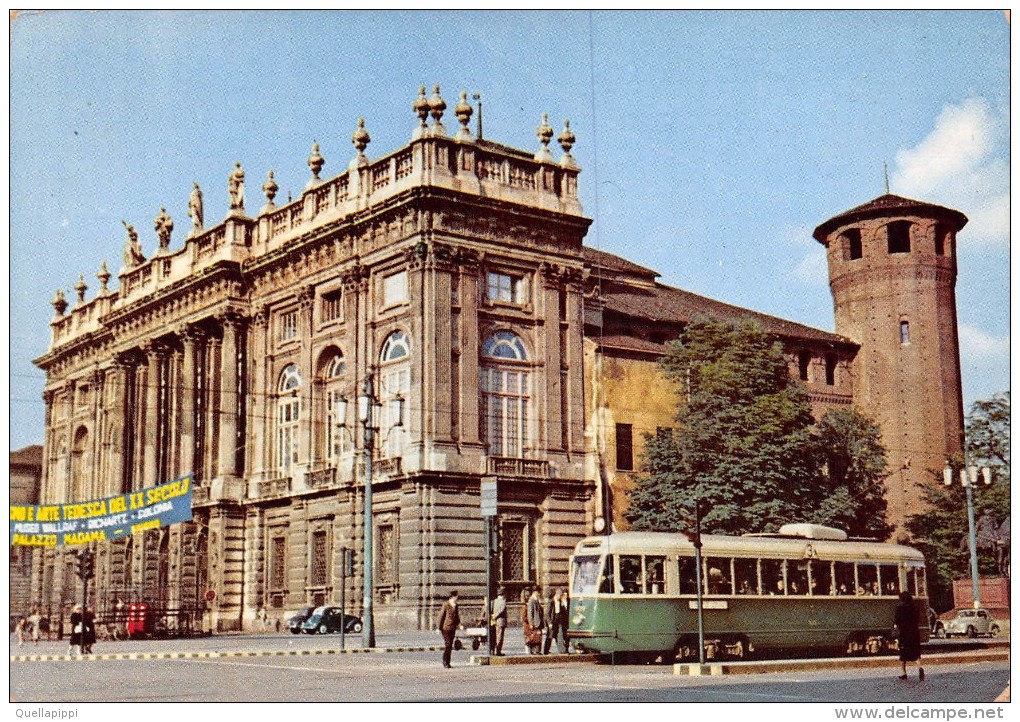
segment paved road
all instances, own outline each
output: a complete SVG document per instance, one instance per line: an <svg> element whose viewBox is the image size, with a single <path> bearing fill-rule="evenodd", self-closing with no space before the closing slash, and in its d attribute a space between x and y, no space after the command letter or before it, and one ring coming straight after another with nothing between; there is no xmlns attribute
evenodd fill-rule
<svg viewBox="0 0 1020 722"><path fill-rule="evenodd" d="M784 673L717 678L674 677L671 666L617 666L586 664L558 664L541 660L536 664L491 667L469 664L470 651L456 652L453 669L442 670L437 651L339 655L214 657L205 659L85 660L11 661L10 694L13 701L240 702L287 701L348 702L454 701L497 702L658 702L991 703L1009 683L1008 662L966 663L928 667L928 680L900 682L892 669ZM249 650L337 643L336 637L300 637L269 635L256 639L223 637L177 643L178 647L206 646L209 651ZM392 636L393 642L435 642L435 635L424 633ZM135 642L122 645L153 645L166 652L167 642ZM114 652L113 642L96 651Z"/></svg>

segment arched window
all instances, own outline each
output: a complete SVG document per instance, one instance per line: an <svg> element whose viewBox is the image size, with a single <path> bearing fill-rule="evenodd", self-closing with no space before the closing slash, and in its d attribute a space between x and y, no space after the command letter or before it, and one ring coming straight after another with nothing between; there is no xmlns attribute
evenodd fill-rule
<svg viewBox="0 0 1020 722"><path fill-rule="evenodd" d="M404 332L399 330L391 333L384 341L380 355L379 382L378 397L382 406L379 427L383 452L387 458L399 457L402 452L405 435L402 429L404 411L410 391L410 340Z"/></svg>
<svg viewBox="0 0 1020 722"><path fill-rule="evenodd" d="M482 360L480 376L485 439L489 446L490 456L522 457L527 449L530 439L530 371L526 364L527 354L522 339L511 331L498 331L487 338L482 345Z"/></svg>
<svg viewBox="0 0 1020 722"><path fill-rule="evenodd" d="M343 382L346 374L346 365L342 355L338 351L326 364L323 375L323 381L325 385L325 396L327 424L326 429L326 457L335 464L341 455L346 451L345 440L349 437L340 426L346 423L347 419L339 418L338 413L339 400L344 396Z"/></svg>
<svg viewBox="0 0 1020 722"><path fill-rule="evenodd" d="M284 368L281 374L278 386L278 431L277 466L280 471L288 470L298 460L300 411L300 399L297 392L301 386L302 380L297 367L292 364Z"/></svg>

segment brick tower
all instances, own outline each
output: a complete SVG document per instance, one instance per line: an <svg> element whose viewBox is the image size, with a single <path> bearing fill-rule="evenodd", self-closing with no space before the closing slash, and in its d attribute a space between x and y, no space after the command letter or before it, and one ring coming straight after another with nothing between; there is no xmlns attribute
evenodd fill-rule
<svg viewBox="0 0 1020 722"><path fill-rule="evenodd" d="M942 469L947 458L963 452L963 410L955 296L956 264L956 234L969 220L957 210L887 194L824 221L812 235L827 248L830 285L834 301L836 332L861 344L853 365L854 402L879 422L891 472L885 483L890 522L897 526L894 538L903 538L905 518L921 510L922 498L918 484L933 483L933 473Z"/></svg>

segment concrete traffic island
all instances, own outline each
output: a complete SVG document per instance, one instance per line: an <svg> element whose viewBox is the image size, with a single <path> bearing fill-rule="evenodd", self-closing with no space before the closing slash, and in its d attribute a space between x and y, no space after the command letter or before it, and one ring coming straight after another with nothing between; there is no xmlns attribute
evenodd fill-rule
<svg viewBox="0 0 1020 722"><path fill-rule="evenodd" d="M673 674L681 676L708 676L765 674L782 672L886 668L899 668L900 662L896 656L860 657L811 659L789 659L711 663L703 665L695 663L677 663L673 665ZM926 667L939 665L1009 660L1010 654L1008 648L994 648L953 653L938 653L922 656L921 664Z"/></svg>
<svg viewBox="0 0 1020 722"><path fill-rule="evenodd" d="M510 655L493 656L489 655L471 655L469 660L471 665L488 666L499 666L556 663L594 663L600 661L605 655L594 653L584 653L584 654Z"/></svg>

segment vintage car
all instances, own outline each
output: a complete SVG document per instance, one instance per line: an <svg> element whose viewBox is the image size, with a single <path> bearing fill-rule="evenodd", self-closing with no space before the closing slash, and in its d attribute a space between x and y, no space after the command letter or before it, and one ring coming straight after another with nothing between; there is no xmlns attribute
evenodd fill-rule
<svg viewBox="0 0 1020 722"><path fill-rule="evenodd" d="M983 635L995 637L1000 633L1000 626L986 609L960 609L955 617L945 622L945 637L950 638L958 635L962 635L972 638Z"/></svg>

